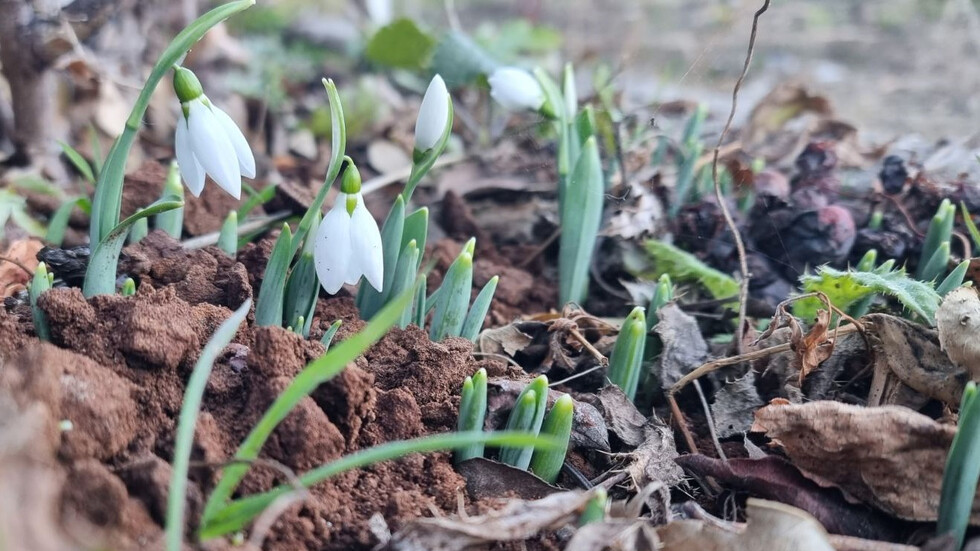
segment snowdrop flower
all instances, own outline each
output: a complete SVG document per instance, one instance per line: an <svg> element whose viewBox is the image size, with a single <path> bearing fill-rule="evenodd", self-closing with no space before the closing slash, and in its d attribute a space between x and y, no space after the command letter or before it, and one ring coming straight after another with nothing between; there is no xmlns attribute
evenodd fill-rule
<svg viewBox="0 0 980 551"><path fill-rule="evenodd" d="M488 79L491 89L491 96L506 109L513 110L527 109L537 111L543 107L546 99L539 83L534 76L524 70L512 67L503 67L496 70Z"/></svg>
<svg viewBox="0 0 980 551"><path fill-rule="evenodd" d="M200 82L191 70L176 66L173 82L175 92L181 103L183 117L178 118L175 140L176 155L182 178L193 195L198 197L204 188L206 174L210 176L219 186L236 199L240 199L242 175L252 179L255 175L255 161L246 138L229 115L212 104L204 94Z"/></svg>
<svg viewBox="0 0 980 551"><path fill-rule="evenodd" d="M363 274L370 286L381 292L383 283L383 260L381 235L376 222L366 208L360 193L361 183L359 172L353 164L349 164L342 178L341 190L332 209L325 215L318 228L314 249L314 256L316 271L321 284L329 294L336 294L344 284L356 284Z"/></svg>
<svg viewBox="0 0 980 551"><path fill-rule="evenodd" d="M449 107L450 97L446 86L441 76L437 74L432 79L424 95L419 111L415 127L415 150L424 152L436 146L442 138L449 124Z"/></svg>

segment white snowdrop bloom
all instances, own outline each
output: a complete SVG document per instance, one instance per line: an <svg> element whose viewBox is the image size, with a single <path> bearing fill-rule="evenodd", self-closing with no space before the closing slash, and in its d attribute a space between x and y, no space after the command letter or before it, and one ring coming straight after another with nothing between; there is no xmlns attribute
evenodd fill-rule
<svg viewBox="0 0 980 551"><path fill-rule="evenodd" d="M423 98L419 111L415 127L415 149L422 152L426 151L436 146L442 137L450 123L449 118L449 107L450 97L446 86L441 76L437 74L432 78Z"/></svg>
<svg viewBox="0 0 980 551"><path fill-rule="evenodd" d="M175 151L181 175L188 188L194 196L199 196L204 187L206 174L210 176L219 186L236 199L240 199L242 175L252 179L255 175L255 161L246 138L228 114L212 104L206 96L196 75L186 68L177 67L174 76L174 89L181 104L183 116L178 118L175 139Z"/></svg>
<svg viewBox="0 0 980 551"><path fill-rule="evenodd" d="M511 67L503 67L496 70L488 79L491 89L491 96L506 109L513 110L528 109L534 111L541 109L545 102L545 96L538 81L528 72L522 69Z"/></svg>
<svg viewBox="0 0 980 551"><path fill-rule="evenodd" d="M361 178L355 165L349 165L342 179L341 190L332 209L325 215L318 228L314 246L314 256L316 271L321 284L329 294L336 294L345 283L356 284L362 276L378 291L382 290L384 269L383 264L382 239L376 222L365 206L360 191Z"/></svg>

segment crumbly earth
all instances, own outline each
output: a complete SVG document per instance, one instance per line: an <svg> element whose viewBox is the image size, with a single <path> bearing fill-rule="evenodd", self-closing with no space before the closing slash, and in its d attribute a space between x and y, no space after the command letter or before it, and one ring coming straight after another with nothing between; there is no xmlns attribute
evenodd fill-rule
<svg viewBox="0 0 980 551"><path fill-rule="evenodd" d="M176 422L189 373L213 330L260 284L269 238L240 252L239 263L214 247L188 252L167 236L156 231L128 250L139 289L135 297L105 296L85 299L77 288L59 288L46 293L40 302L51 327L51 343L42 343L33 336L27 308L0 309L0 408L19 423L0 423L0 439L16 436L18 426L37 426L32 438L0 459L0 479L44 476L45 486L20 482L2 501L33 503L52 524L50 541L8 541L13 547L43 550L101 547L124 550L160 547ZM286 418L263 448L263 456L299 473L346 454L380 443L453 429L462 379L478 368L469 341L452 338L433 344L422 330L412 327L391 332L337 378L321 386ZM271 403L307 363L325 352L318 338L334 319L344 320L339 339L362 327L350 296L319 300L310 340L277 327L254 327L251 314L217 363L208 382L195 436L192 460L197 464L191 471L189 519L194 519L217 479L215 465L228 458ZM315 487L305 502L286 511L268 533L264 549L369 549L378 542L367 521L379 512L393 531L415 517L454 511L465 481L454 471L449 454L419 455L344 474ZM243 496L287 481L280 471L256 465L238 489ZM0 532L14 536L28 533L4 525L17 516L0 516Z"/></svg>

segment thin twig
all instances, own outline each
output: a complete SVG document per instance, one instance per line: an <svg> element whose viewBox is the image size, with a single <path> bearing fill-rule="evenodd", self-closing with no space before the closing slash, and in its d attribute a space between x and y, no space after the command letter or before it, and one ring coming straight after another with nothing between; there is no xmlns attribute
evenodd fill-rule
<svg viewBox="0 0 980 551"><path fill-rule="evenodd" d="M715 430L714 421L705 395L699 381L695 380L694 385L697 392L706 417L706 423L713 443L720 459L721 459L727 463L728 459L723 450Z"/></svg>
<svg viewBox="0 0 980 551"><path fill-rule="evenodd" d="M17 267L24 271L31 279L34 275L33 271L27 268L24 264L17 260L8 257L0 256L0 262L5 261L15 265Z"/></svg>
<svg viewBox="0 0 980 551"><path fill-rule="evenodd" d="M596 359L600 366L608 366L609 364L608 358L600 352L580 333L576 327L573 326L568 328L570 334L577 339L587 351Z"/></svg>
<svg viewBox="0 0 980 551"><path fill-rule="evenodd" d="M739 313L735 336L737 352L741 353L746 313L750 275L748 268L746 252L741 235L729 210L720 185L718 174L718 162L722 146L729 132L737 110L738 94L743 82L746 77L753 56L758 28L759 19L769 8L772 0L765 0L763 6L754 14L745 61L740 75L733 88L731 109L727 120L714 149L712 161L712 177L716 198L724 218L733 236L738 254L741 276L739 290Z"/></svg>

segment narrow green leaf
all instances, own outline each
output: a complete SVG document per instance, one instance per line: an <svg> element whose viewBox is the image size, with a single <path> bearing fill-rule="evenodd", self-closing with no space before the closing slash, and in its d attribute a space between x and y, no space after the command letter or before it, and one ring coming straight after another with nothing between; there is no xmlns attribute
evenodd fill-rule
<svg viewBox="0 0 980 551"><path fill-rule="evenodd" d="M948 199L944 199L941 203L932 219L923 244L916 275L917 279L925 281L932 280L925 277L925 269L942 243L949 243L951 238L955 214L955 208Z"/></svg>
<svg viewBox="0 0 980 551"><path fill-rule="evenodd" d="M217 247L233 258L237 256L238 242L238 213L235 211L230 211L222 225L219 234Z"/></svg>
<svg viewBox="0 0 980 551"><path fill-rule="evenodd" d="M237 215L238 219L244 220L255 208L272 200L275 196L277 188L276 184L269 184L261 190L257 192L250 193L246 200L242 204L237 211ZM243 189L251 189L250 187L246 187L243 183Z"/></svg>
<svg viewBox="0 0 980 551"><path fill-rule="evenodd" d="M461 329L460 336L475 342L481 330L488 312L499 280L499 276L494 276L488 281L474 300L472 305Z"/></svg>
<svg viewBox="0 0 980 551"><path fill-rule="evenodd" d="M214 362L218 356L231 341L251 308L251 298L247 300L226 320L216 330L201 353L189 378L180 411L174 449L173 466L167 499L166 544L167 551L181 551L183 542L184 516L190 458L193 445L193 437L204 393Z"/></svg>
<svg viewBox="0 0 980 551"><path fill-rule="evenodd" d="M515 408L508 420L507 430L517 430L537 435L542 425L546 411L548 392L548 378L542 375L536 378L524 389L515 402ZM519 447L510 446L501 448L499 458L501 462L526 470L529 466L534 451L534 447ZM534 397L534 406L529 410L534 412L528 421L525 417L529 415L528 395ZM511 426L511 418L514 422L514 427Z"/></svg>
<svg viewBox="0 0 980 551"><path fill-rule="evenodd" d="M944 472L938 514L937 535L952 535L954 542L953 549L961 549L970 518L971 511L980 478L980 402L977 398L977 383L970 381L967 385L963 393L957 430L947 458Z"/></svg>
<svg viewBox="0 0 980 551"><path fill-rule="evenodd" d="M941 298L954 289L962 285L966 276L970 264L970 260L964 260L956 266L938 286L937 285L936 292Z"/></svg>
<svg viewBox="0 0 980 551"><path fill-rule="evenodd" d="M929 282L935 282L941 276L946 273L950 256L950 241L944 241L939 244L925 266L920 266L919 275L918 279Z"/></svg>
<svg viewBox="0 0 980 551"><path fill-rule="evenodd" d="M591 263L602 215L604 195L604 183L598 149L594 137L590 137L585 143L580 156L570 177L561 214L562 226L559 254L559 300L562 305L570 303L583 304L587 296Z"/></svg>
<svg viewBox="0 0 980 551"><path fill-rule="evenodd" d="M570 395L565 394L556 400L552 408L544 419L540 431L540 435L552 437L560 443L561 447L537 450L536 448L533 453L529 470L545 481L553 484L558 478L566 455L572 429L574 409L573 401Z"/></svg>
<svg viewBox="0 0 980 551"><path fill-rule="evenodd" d="M972 242L972 249L971 254L975 254L980 248L980 231L974 221L964 202L960 201L960 205L961 211L964 222L970 234Z"/></svg>
<svg viewBox="0 0 980 551"><path fill-rule="evenodd" d="M128 244L137 243L147 236L149 232L149 224L147 218L142 218L134 223L129 233L127 240Z"/></svg>
<svg viewBox="0 0 980 551"><path fill-rule="evenodd" d="M77 170L81 173L85 180L93 184L96 182L95 174L91 166L81 153L65 142L58 141L58 143L68 159Z"/></svg>
<svg viewBox="0 0 980 551"><path fill-rule="evenodd" d="M77 207L81 208L84 212L84 206L91 210L91 201L86 197L80 196L68 200L61 204L49 220L45 240L55 246L61 246L63 242L72 211Z"/></svg>
<svg viewBox="0 0 980 551"><path fill-rule="evenodd" d="M115 226L96 247L90 256L83 285L83 294L86 298L101 294L113 294L115 290L116 275L118 259L130 228L138 221L165 211L183 207L183 201L172 198L167 198L156 202L132 215Z"/></svg>
<svg viewBox="0 0 980 551"><path fill-rule="evenodd" d="M415 294L412 289L391 301L369 322L365 328L336 346L332 346L327 353L307 365L276 399L239 447L234 459L246 462L256 459L266 441L282 420L290 413L297 403L312 392L321 384L333 378L355 359L388 332ZM208 526L223 508L250 466L246 463L236 463L226 467L204 508L201 524L203 534L208 533Z"/></svg>
<svg viewBox="0 0 980 551"><path fill-rule="evenodd" d="M345 154L346 148L346 125L342 106L335 83L330 79L321 79L328 97L331 116L331 157L323 184L298 225L292 247L290 257L295 254L308 235L316 217L320 215L323 203L329 190L339 174L345 160L352 163Z"/></svg>
<svg viewBox="0 0 980 551"><path fill-rule="evenodd" d="M467 314L472 286L473 260L472 256L475 240L471 239L464 247L447 271L440 289L440 296L436 304L430 329L430 339L437 342L449 336L459 336L464 324Z"/></svg>
<svg viewBox="0 0 980 551"><path fill-rule="evenodd" d="M329 478L350 470L413 454L458 449L477 443L495 446L525 446L538 449L558 445L553 439L541 436L506 431L500 432L453 433L432 435L409 440L391 442L355 452L299 476L299 483L308 488ZM278 497L295 489L290 485L283 485L266 492L241 498L227 505L203 522L200 537L205 540L241 530L271 504Z"/></svg>
<svg viewBox="0 0 980 551"><path fill-rule="evenodd" d="M458 432L479 432L483 430L487 406L487 397L488 387L486 370L481 367L472 378L466 377L470 384L468 393L466 384L464 380L464 392L461 404L457 428ZM457 464L476 457L483 457L485 446L483 442L479 442L466 447L457 449L454 458Z"/></svg>
<svg viewBox="0 0 980 551"><path fill-rule="evenodd" d="M155 228L162 230L175 239L179 241L182 235L184 211L183 207L159 213L155 218ZM168 197L176 197L183 201L184 197L184 190L176 161L170 163L170 165L167 177L166 177L161 198Z"/></svg>
<svg viewBox="0 0 980 551"><path fill-rule="evenodd" d="M266 267L256 304L255 315L255 326L282 326L284 299L284 291L286 276L293 254L292 243L293 237L288 224L284 224L281 232L275 243Z"/></svg>
<svg viewBox="0 0 980 551"><path fill-rule="evenodd" d="M583 526L595 522L601 522L605 520L606 513L608 506L608 495L606 489L601 486L597 486L593 491L594 495L587 503L579 519L578 525Z"/></svg>
<svg viewBox="0 0 980 551"><path fill-rule="evenodd" d="M645 315L642 307L636 307L626 318L617 338L611 355L608 376L609 380L620 388L632 402L635 398L636 392L642 370L647 329Z"/></svg>
<svg viewBox="0 0 980 551"><path fill-rule="evenodd" d="M404 248L403 252L399 255L398 264L394 274L393 286L391 290L392 296L398 296L414 286L417 276L417 269L420 253L415 240L411 240ZM413 306L411 303L403 312L397 325L401 328L405 328L412 320Z"/></svg>
<svg viewBox="0 0 980 551"><path fill-rule="evenodd" d="M313 253L303 252L291 271L286 283L282 324L292 325L304 337L309 335L305 332L305 321L311 318L319 291L319 283L316 273ZM304 323L298 322L302 318Z"/></svg>
<svg viewBox="0 0 980 551"><path fill-rule="evenodd" d="M321 342L324 346L327 351L330 349L333 340L338 330L342 324L342 320L338 320L340 319L334 321L321 338Z"/></svg>

